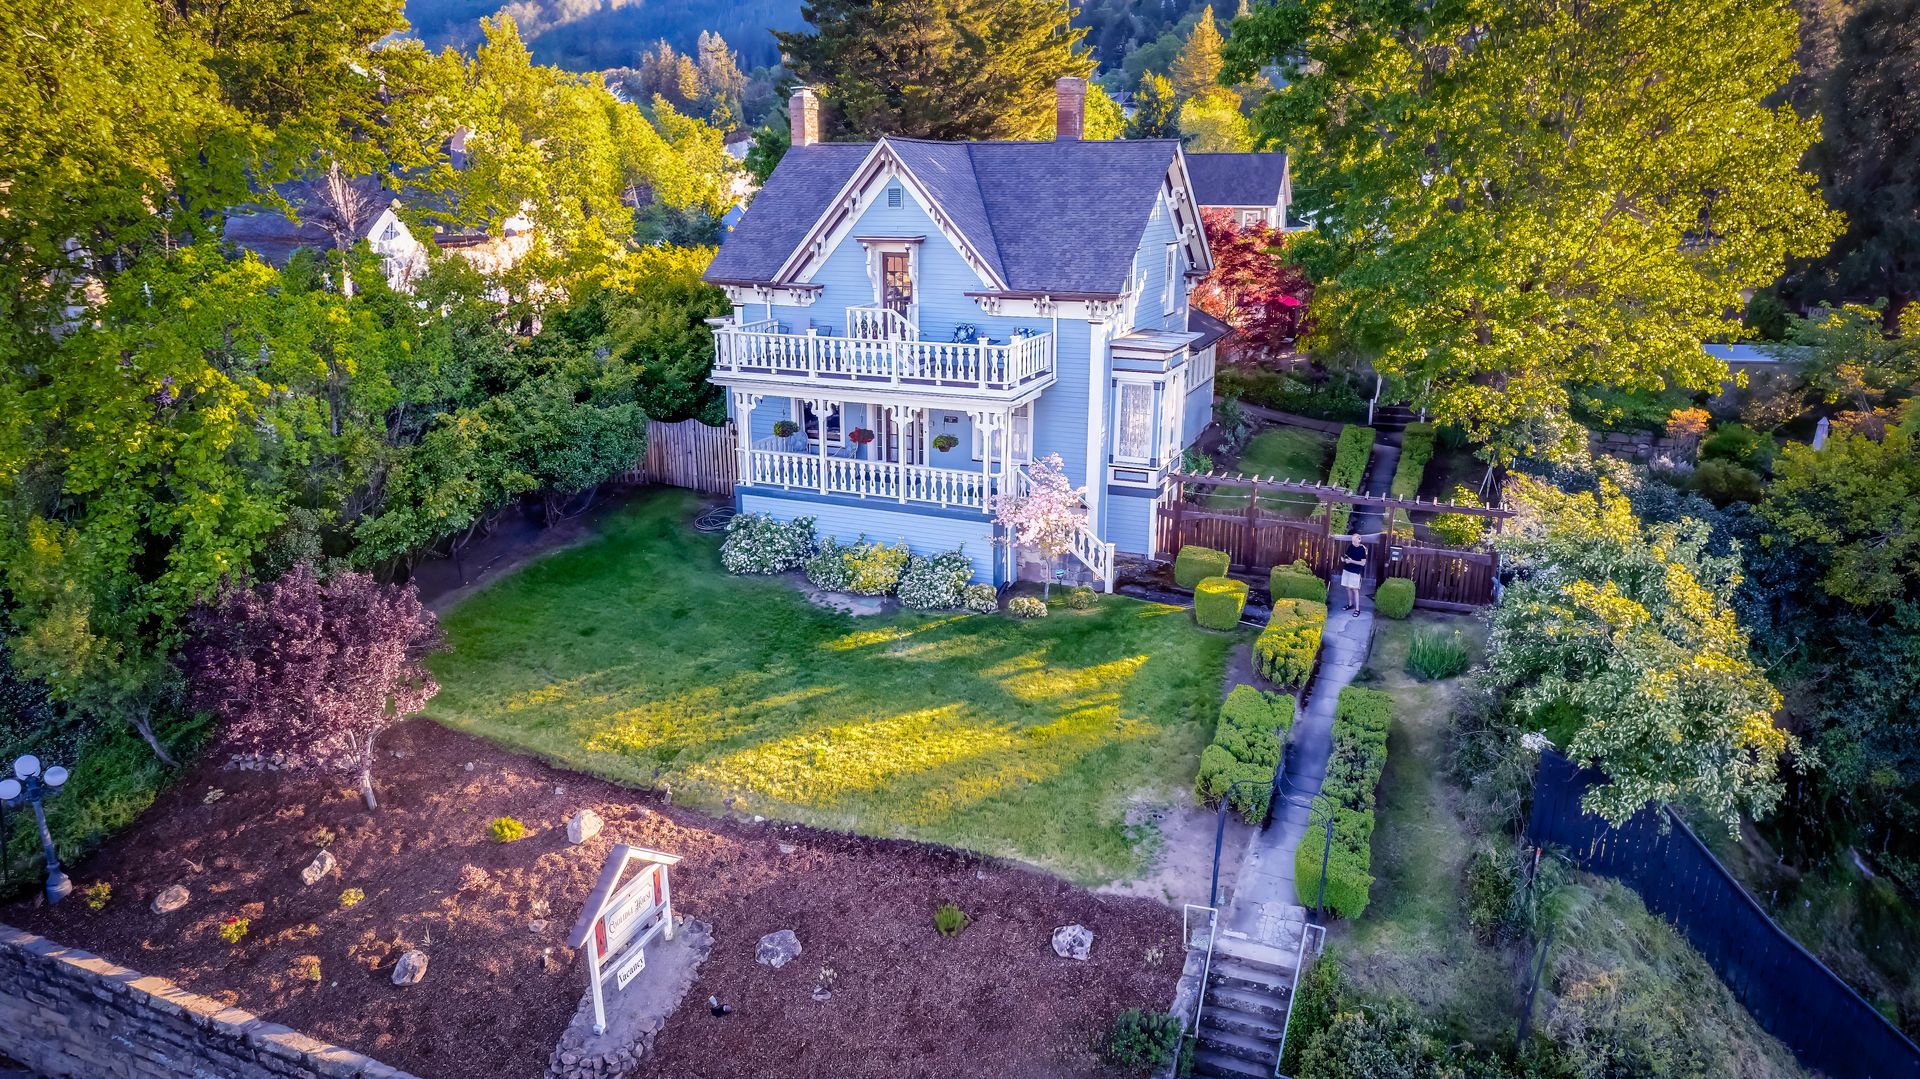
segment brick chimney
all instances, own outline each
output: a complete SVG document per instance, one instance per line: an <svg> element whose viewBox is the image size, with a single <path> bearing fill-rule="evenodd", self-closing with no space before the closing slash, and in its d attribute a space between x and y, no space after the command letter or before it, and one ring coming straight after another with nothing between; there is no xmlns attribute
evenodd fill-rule
<svg viewBox="0 0 1920 1079"><path fill-rule="evenodd" d="M801 86L793 94L789 101L791 145L795 147L816 145L821 141L820 101L811 87Z"/></svg>
<svg viewBox="0 0 1920 1079"><path fill-rule="evenodd" d="M1087 81L1082 77L1062 77L1056 81L1056 139L1078 141L1084 137L1085 102L1087 93Z"/></svg>

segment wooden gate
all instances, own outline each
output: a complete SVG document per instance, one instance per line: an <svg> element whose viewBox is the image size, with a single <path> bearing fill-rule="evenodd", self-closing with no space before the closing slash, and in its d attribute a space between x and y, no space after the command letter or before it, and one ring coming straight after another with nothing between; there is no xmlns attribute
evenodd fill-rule
<svg viewBox="0 0 1920 1079"><path fill-rule="evenodd" d="M687 488L715 495L731 495L737 482L738 460L736 431L731 421L722 427L712 427L693 419L672 424L648 421L646 457L620 478L631 483L656 483Z"/></svg>
<svg viewBox="0 0 1920 1079"><path fill-rule="evenodd" d="M1338 547L1326 530L1326 518L1305 521L1268 514L1252 504L1248 510L1228 513L1207 510L1176 500L1162 505L1158 512L1158 533L1156 549L1169 558L1184 545L1196 544L1228 552L1234 571L1249 575L1263 575L1274 566L1303 560L1323 577L1332 571Z"/></svg>
<svg viewBox="0 0 1920 1079"><path fill-rule="evenodd" d="M1493 587L1496 574L1496 556L1491 552L1427 546L1393 541L1389 536L1371 542L1370 563L1378 579L1403 576L1414 581L1417 606L1459 611L1471 611L1491 604L1494 599Z"/></svg>

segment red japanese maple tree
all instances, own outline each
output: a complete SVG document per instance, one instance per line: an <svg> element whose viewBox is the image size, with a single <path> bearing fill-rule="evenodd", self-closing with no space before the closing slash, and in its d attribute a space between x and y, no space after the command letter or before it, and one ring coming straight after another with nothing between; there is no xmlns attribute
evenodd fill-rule
<svg viewBox="0 0 1920 1079"><path fill-rule="evenodd" d="M415 587L383 585L367 574L341 572L323 580L304 562L276 581L249 588L233 587L198 612L185 660L195 705L219 717L222 739L233 755L269 761L289 768L333 768L356 774L368 808L378 808L371 777L378 734L423 707L440 688L420 661L440 643L437 620L421 603Z"/></svg>
<svg viewBox="0 0 1920 1079"><path fill-rule="evenodd" d="M1283 231L1265 224L1241 225L1230 210L1209 210L1203 214L1203 222L1215 268L1194 288L1191 302L1235 329L1234 349L1254 359L1266 359L1290 347L1303 331L1313 287L1302 270L1283 254L1287 238Z"/></svg>

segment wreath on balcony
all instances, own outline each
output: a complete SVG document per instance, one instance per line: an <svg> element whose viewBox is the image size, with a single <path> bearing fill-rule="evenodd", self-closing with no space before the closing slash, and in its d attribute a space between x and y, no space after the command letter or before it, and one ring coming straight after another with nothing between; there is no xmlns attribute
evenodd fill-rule
<svg viewBox="0 0 1920 1079"><path fill-rule="evenodd" d="M942 434L932 439L932 445L935 450L943 453L953 450L958 444L958 438L950 434Z"/></svg>
<svg viewBox="0 0 1920 1079"><path fill-rule="evenodd" d="M790 420L778 420L772 426L773 435L780 438L788 438L799 432L798 424Z"/></svg>
<svg viewBox="0 0 1920 1079"><path fill-rule="evenodd" d="M873 441L875 437L874 431L864 428L855 428L848 433L848 439L855 444L863 446Z"/></svg>

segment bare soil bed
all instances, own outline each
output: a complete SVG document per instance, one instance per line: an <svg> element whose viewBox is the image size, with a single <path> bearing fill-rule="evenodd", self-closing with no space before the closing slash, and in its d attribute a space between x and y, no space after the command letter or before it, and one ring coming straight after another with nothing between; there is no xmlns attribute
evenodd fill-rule
<svg viewBox="0 0 1920 1079"><path fill-rule="evenodd" d="M103 880L113 889L105 909L91 912L78 895L56 909L18 903L0 918L428 1077L537 1077L584 990L584 971L563 941L611 846L620 841L685 855L672 880L676 911L713 923L717 943L687 1000L660 1037L643 1074L681 1079L727 1076L1093 1076L1102 1069L1090 1045L1121 1009L1166 1007L1181 965L1178 912L1154 901L1096 894L1031 870L932 845L835 834L782 823L722 820L663 803L659 797L562 771L424 721L411 721L386 739L376 780L383 808L368 813L347 783L332 778L229 771L205 763L125 832L72 871L78 889ZM778 971L755 963L759 936L783 928L796 930L805 952ZM1053 928L1077 921L1097 934L1089 962L1060 959L1050 949ZM424 982L404 989L389 983L394 961L415 946L432 956ZM567 817L590 806L608 822L600 837L575 848L565 841ZM935 934L932 912L951 900L974 920L954 939ZM305 887L299 874L325 843L340 863L335 875ZM193 892L185 909L162 916L150 908L156 893L177 882ZM530 835L510 844L492 842L486 826L499 815L521 819ZM250 933L235 947L217 934L227 916L250 918ZM734 1014L715 1019L704 1004L710 994L734 1006ZM340 901L345 888L362 889L365 899L347 910ZM822 980L831 980L831 999L813 999Z"/></svg>

